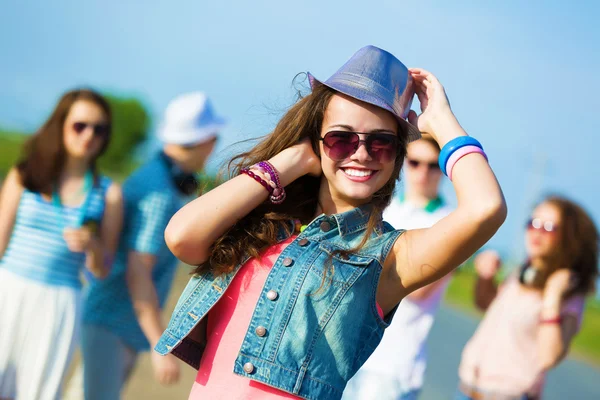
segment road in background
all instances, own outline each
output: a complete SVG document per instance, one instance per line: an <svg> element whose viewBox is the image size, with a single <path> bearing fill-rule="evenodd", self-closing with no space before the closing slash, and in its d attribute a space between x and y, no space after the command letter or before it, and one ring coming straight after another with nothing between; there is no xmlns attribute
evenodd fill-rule
<svg viewBox="0 0 600 400"><path fill-rule="evenodd" d="M474 332L478 323L477 319L447 306L443 306L439 313L429 339L429 359L428 368L425 380L426 384L420 400L442 400L453 399L458 381L457 372L462 350ZM579 361L568 358L548 375L546 388L544 392L544 400L563 400L567 399L588 400L595 400L600 399L600 369Z"/></svg>

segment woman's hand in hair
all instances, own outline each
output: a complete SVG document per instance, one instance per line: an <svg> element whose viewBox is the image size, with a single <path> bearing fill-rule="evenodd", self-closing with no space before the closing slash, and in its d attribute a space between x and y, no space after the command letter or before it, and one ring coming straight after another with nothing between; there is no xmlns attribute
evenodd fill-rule
<svg viewBox="0 0 600 400"><path fill-rule="evenodd" d="M421 114L417 115L416 111L410 110L408 118L410 123L417 127L421 132L430 134L438 143L442 147L450 140L456 137L455 131L463 131L451 110L449 102L443 86L433 74L423 69L417 68L412 68L409 70L413 80L416 94L420 102ZM453 132L450 136L445 132Z"/></svg>
<svg viewBox="0 0 600 400"><path fill-rule="evenodd" d="M577 278L574 272L566 268L562 268L551 274L546 283L544 289L544 297L545 301L553 301L560 302L565 294L573 287Z"/></svg>
<svg viewBox="0 0 600 400"><path fill-rule="evenodd" d="M321 167L321 162L315 153L309 139L307 137L297 144L291 147L285 149L269 160L279 173L282 185L286 186L298 178L305 175L320 176L322 172Z"/></svg>
<svg viewBox="0 0 600 400"><path fill-rule="evenodd" d="M304 169L308 175L316 176L317 177L321 175L322 171L320 158L316 155L313 149L311 142L309 138L305 138L298 144L292 147L292 149L296 149L300 153L301 161L301 165Z"/></svg>
<svg viewBox="0 0 600 400"><path fill-rule="evenodd" d="M64 238L70 251L75 252L86 252L92 248L96 239L94 234L90 228L86 226L79 228L65 228L63 235Z"/></svg>

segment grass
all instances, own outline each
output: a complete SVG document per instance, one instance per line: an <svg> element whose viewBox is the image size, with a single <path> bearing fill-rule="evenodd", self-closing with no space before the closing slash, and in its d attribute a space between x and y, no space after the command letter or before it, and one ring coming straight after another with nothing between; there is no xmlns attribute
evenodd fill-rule
<svg viewBox="0 0 600 400"><path fill-rule="evenodd" d="M574 339L571 349L571 354L578 358L596 365L600 365L600 301L593 299L589 299L586 304L581 330ZM446 303L467 313L481 318L482 313L475 308L473 300L474 287L476 276L472 268L467 266L456 272L449 286L445 299Z"/></svg>
<svg viewBox="0 0 600 400"><path fill-rule="evenodd" d="M26 136L15 133L7 132L0 130L0 180L10 169L15 163L20 155L22 146L26 138Z"/></svg>

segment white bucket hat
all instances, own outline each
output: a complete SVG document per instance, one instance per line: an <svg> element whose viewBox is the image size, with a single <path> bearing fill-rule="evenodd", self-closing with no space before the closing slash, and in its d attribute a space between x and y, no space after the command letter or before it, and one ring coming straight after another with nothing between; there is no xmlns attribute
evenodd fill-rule
<svg viewBox="0 0 600 400"><path fill-rule="evenodd" d="M201 143L218 136L218 132L226 125L226 120L220 117L215 114L211 103L207 96L201 92L193 92L178 96L170 102L166 109L163 121L158 131L158 137L164 143L183 145L193 145Z"/></svg>

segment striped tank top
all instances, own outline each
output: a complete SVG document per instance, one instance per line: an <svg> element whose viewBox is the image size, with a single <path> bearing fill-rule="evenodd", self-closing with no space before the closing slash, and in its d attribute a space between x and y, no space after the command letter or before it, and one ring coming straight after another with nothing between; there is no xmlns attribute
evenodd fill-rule
<svg viewBox="0 0 600 400"><path fill-rule="evenodd" d="M82 206L77 207L59 206L43 198L40 193L30 191L25 189L19 203L16 219L8 246L3 257L0 261L0 267L26 278L50 285L66 286L78 289L81 288L80 273L85 263L85 254L70 252L63 237L63 228L68 227L75 227L77 219L79 221ZM84 224L94 224L99 227L104 213L105 203L105 194L112 181L106 177L100 177L91 190L83 218Z"/></svg>

